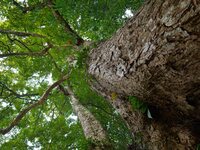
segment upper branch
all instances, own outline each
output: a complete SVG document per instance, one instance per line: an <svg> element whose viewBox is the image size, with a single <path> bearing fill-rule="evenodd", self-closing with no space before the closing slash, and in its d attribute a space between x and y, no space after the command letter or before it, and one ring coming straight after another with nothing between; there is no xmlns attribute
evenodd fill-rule
<svg viewBox="0 0 200 150"><path fill-rule="evenodd" d="M26 114L32 109L38 106L43 104L46 100L51 91L60 84L66 80L67 80L68 76L66 76L68 75L64 76L59 80L52 84L44 93L40 99L36 102L25 108L21 111L19 113L13 120L8 127L1 129L0 130L0 134L4 134L3 135L9 132L13 127L17 125Z"/></svg>
<svg viewBox="0 0 200 150"><path fill-rule="evenodd" d="M65 96L69 96L70 95L68 91L61 85L59 85L58 88Z"/></svg>
<svg viewBox="0 0 200 150"><path fill-rule="evenodd" d="M22 6L17 2L14 0L13 0L13 4L23 12L24 13L28 13L26 12L31 11L35 9L40 8L40 9L45 7L46 5L46 3L45 2L41 3L41 2L34 5L28 7L24 6Z"/></svg>
<svg viewBox="0 0 200 150"><path fill-rule="evenodd" d="M59 22L61 24L64 26L65 32L66 32L72 35L73 36L75 36L77 41L76 44L78 46L82 45L84 42L84 40L79 36L77 32L72 29L69 24L59 11L54 9L53 6L56 4L53 4L52 0L47 1L49 2L48 6L51 10L54 16Z"/></svg>
<svg viewBox="0 0 200 150"><path fill-rule="evenodd" d="M11 42L11 43L16 41L17 42L16 45L17 43L20 44L19 46L23 45L21 46L25 47L28 51L32 52L32 50L23 42L15 38L11 38L7 33L7 37Z"/></svg>
<svg viewBox="0 0 200 150"><path fill-rule="evenodd" d="M0 29L0 33L3 34L12 34L18 36L30 36L34 37L45 38L45 36L40 34L34 33L21 32L17 31L5 30Z"/></svg>
<svg viewBox="0 0 200 150"><path fill-rule="evenodd" d="M48 6L51 10L54 16L59 22L59 23L63 25L64 27L65 32L69 33L70 34L75 37L77 41L76 40L76 45L78 46L83 45L84 41L83 38L81 38L75 30L73 30L69 24L59 11L54 9L53 7L55 6L55 5L52 0L47 0L47 2L39 3L35 5L27 7L25 5L24 7L19 4L19 3L14 0L13 0L13 4L17 7L23 11L21 12L27 13L25 12L31 11L37 8L45 8L43 7Z"/></svg>
<svg viewBox="0 0 200 150"><path fill-rule="evenodd" d="M16 53L12 53L0 54L0 58L8 57L15 56L42 56L46 54L47 54L48 50L54 46L52 45L49 43L48 42L48 47L45 47L42 51L38 52L26 52Z"/></svg>
<svg viewBox="0 0 200 150"><path fill-rule="evenodd" d="M1 82L0 83L0 87L2 87L0 94L1 97L5 88L6 91L10 91L9 92L13 94L11 95L14 95L18 98L30 96L37 96L38 94L39 93L25 94L19 94L15 92L15 91L11 89L5 84Z"/></svg>

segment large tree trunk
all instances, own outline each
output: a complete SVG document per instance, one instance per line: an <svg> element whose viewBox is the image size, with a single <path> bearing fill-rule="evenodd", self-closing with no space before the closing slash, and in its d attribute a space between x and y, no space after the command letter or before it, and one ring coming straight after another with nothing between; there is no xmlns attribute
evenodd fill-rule
<svg viewBox="0 0 200 150"><path fill-rule="evenodd" d="M135 16L131 19L110 39L105 42L100 44L98 48L92 50L89 57L88 66L88 72L93 75L96 80L92 85L97 91L106 96L120 113L134 133L142 131L144 140L148 149L193 149L198 142L198 137L200 134L200 73L200 6L197 0L167 0L163 1L159 0L151 0L145 4ZM153 120L149 120L137 112L133 111L129 103L125 98L132 95L147 103L153 116ZM110 96L114 92L118 94L118 99L114 102Z"/></svg>

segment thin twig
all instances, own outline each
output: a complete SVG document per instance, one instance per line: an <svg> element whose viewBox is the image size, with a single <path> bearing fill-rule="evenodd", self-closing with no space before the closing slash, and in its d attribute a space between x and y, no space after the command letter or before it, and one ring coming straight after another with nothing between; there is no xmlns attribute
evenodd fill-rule
<svg viewBox="0 0 200 150"><path fill-rule="evenodd" d="M18 36L23 36L21 37L29 36L42 38L46 38L46 36L39 34L36 33L22 32L17 31L5 30L0 29L0 33L3 34L10 34Z"/></svg>
<svg viewBox="0 0 200 150"><path fill-rule="evenodd" d="M10 92L10 94L11 92L13 96L14 94L17 98L24 97L37 96L38 96L38 93L26 94L19 94L14 91L8 87L8 86L1 82L0 83L0 87L2 87L1 91L0 96L2 96L3 92L4 89Z"/></svg>
<svg viewBox="0 0 200 150"><path fill-rule="evenodd" d="M26 52L12 53L0 54L0 58L8 57L19 56L32 56L30 57L38 56L42 56L46 55L49 49L53 47L53 45L49 44L47 48L46 46L42 51L38 52Z"/></svg>
<svg viewBox="0 0 200 150"><path fill-rule="evenodd" d="M12 42L16 41L26 48L29 52L32 52L32 50L23 42L15 38L12 39L8 34L7 37L11 42Z"/></svg>
<svg viewBox="0 0 200 150"><path fill-rule="evenodd" d="M97 108L99 110L100 110L105 113L111 116L115 116L110 112L109 112L100 106L97 105L89 102L87 103L82 103L82 105L87 106L89 106Z"/></svg>

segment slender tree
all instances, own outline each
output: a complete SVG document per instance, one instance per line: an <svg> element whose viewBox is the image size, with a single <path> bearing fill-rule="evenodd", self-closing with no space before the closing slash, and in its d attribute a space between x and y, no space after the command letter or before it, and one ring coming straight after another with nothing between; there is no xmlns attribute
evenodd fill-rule
<svg viewBox="0 0 200 150"><path fill-rule="evenodd" d="M109 148L106 146L109 146L106 136L106 132L105 131L102 127L100 123L91 113L88 109L81 104L74 94L74 93L70 87L64 87L60 85L60 89L63 93L64 95L69 96L70 96L71 101L70 101L75 114L77 114L78 118L79 119L83 129L85 136L87 140L91 140L91 146L89 146L93 149L104 149Z"/></svg>

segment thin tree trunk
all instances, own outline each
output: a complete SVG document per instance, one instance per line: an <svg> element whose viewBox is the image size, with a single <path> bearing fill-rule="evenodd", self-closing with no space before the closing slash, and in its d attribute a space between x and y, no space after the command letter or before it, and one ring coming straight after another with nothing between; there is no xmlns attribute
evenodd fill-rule
<svg viewBox="0 0 200 150"><path fill-rule="evenodd" d="M105 131L98 120L94 117L90 111L81 104L74 94L70 87L65 87L65 89L67 92L66 96L67 95L69 95L71 100L71 104L74 111L76 115L77 115L80 122L82 126L86 139L91 141L90 149L104 149L109 146L110 146L107 141L106 133Z"/></svg>
<svg viewBox="0 0 200 150"><path fill-rule="evenodd" d="M146 3L135 16L131 19L110 39L105 42L100 44L98 48L92 50L89 57L88 66L88 72L93 75L96 81L92 86L99 92L109 98L112 92L116 92L119 98L118 102L120 106L110 98L110 100L114 107L118 109L121 114L134 133L142 131L144 140L147 144L147 148L152 149L194 149L196 145L199 141L198 137L200 133L200 81L200 3L188 0L167 0L163 1L157 0L151 0ZM131 107L127 100L123 100L128 96L135 96L147 103L153 116L153 121L144 117L140 117L133 111L128 109ZM137 123L130 120L135 119ZM137 130L135 126L138 126Z"/></svg>

